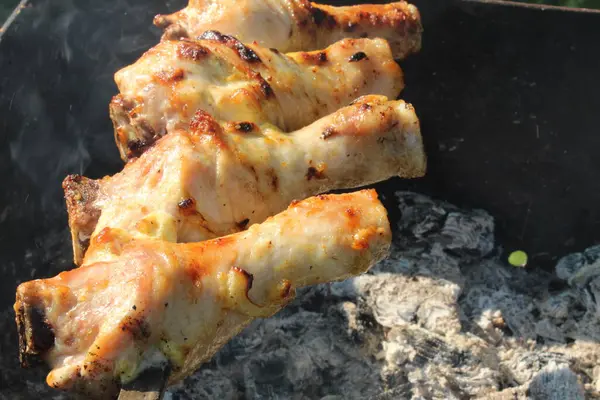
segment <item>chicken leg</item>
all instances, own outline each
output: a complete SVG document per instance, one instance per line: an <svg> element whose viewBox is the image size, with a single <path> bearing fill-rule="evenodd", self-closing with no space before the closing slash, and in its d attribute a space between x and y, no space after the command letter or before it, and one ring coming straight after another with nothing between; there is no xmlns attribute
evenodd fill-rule
<svg viewBox="0 0 600 400"><path fill-rule="evenodd" d="M173 242L195 242L234 233L281 211L294 199L301 199L331 190L357 187L377 182L395 176L410 178L423 176L426 165L418 119L412 106L402 101L389 101L383 96L364 96L349 106L291 134L282 133L270 125L259 126L248 122L232 122L220 124L209 115L200 111L196 116L189 131L175 131L164 137L138 159L127 164L121 173L97 181L78 176L67 177L64 184L76 263L80 264L87 247L91 246L86 256L101 260L107 240L104 236L105 228L118 228L141 237L154 237Z"/></svg>
<svg viewBox="0 0 600 400"><path fill-rule="evenodd" d="M197 110L204 110L218 120L270 123L287 132L299 129L336 110L362 95L378 94L393 98L397 97L403 87L403 77L401 69L393 59L387 41L380 39L343 40L322 51L309 53L295 53L286 55L255 45L244 45L234 38L215 32L207 32L200 41L164 41L147 52L135 63L117 72L114 76L120 92L110 104L110 112L115 128L115 137L123 159L136 158L158 138L175 129L186 128Z"/></svg>
<svg viewBox="0 0 600 400"><path fill-rule="evenodd" d="M104 261L91 263L49 279L26 282L18 286L15 307L19 331L21 362L25 367L40 357L52 367L46 381L52 387L82 392L89 398L109 398L115 394L119 385L133 380L150 358L167 359L173 371L170 383L183 379L212 357L221 347L255 318L272 316L294 298L295 288L343 279L360 274L387 255L391 239L387 214L373 189L342 195L324 195L293 203L287 210L241 233L200 243L178 244L149 239L133 239L128 235L115 232L111 240L117 251Z"/></svg>
<svg viewBox="0 0 600 400"><path fill-rule="evenodd" d="M390 42L395 58L402 59L420 49L422 29L419 12L416 7L403 1L387 4L367 4L339 7L318 4L305 0L190 0L188 6L179 12L167 16L161 15L155 17L154 24L165 29L163 39L195 38L208 30L218 30L238 37L241 41L249 43L255 41L262 46L276 48L283 52L305 50L314 50L325 47L343 38L382 37Z"/></svg>

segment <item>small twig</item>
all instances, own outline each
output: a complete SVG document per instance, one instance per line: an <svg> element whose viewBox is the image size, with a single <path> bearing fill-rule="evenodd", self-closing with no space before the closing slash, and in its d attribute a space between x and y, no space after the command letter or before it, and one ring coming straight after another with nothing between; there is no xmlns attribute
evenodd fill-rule
<svg viewBox="0 0 600 400"><path fill-rule="evenodd" d="M155 367L149 368L144 371L131 383L123 386L119 395L118 400L162 400L170 371L170 367L166 364L162 364Z"/></svg>

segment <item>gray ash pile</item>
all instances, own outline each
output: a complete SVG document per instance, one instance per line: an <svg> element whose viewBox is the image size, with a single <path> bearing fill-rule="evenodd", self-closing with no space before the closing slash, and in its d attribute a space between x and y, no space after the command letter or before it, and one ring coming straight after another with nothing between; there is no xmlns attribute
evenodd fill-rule
<svg viewBox="0 0 600 400"><path fill-rule="evenodd" d="M482 210L465 210L412 193L397 193L402 218L396 229L392 255L366 275L345 282L311 288L300 294L295 302L273 318L256 322L230 343L208 364L182 384L169 390L167 399L417 399L581 399L597 395L600 384L600 328L599 304L594 299L600 299L600 251L594 249L564 258L558 264L557 277L539 270L511 267L501 260L499 248L494 243L494 219Z"/></svg>

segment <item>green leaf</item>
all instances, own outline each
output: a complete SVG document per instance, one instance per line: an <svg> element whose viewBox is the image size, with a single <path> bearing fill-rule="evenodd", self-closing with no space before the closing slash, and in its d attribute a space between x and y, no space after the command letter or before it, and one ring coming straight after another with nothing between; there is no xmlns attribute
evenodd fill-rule
<svg viewBox="0 0 600 400"><path fill-rule="evenodd" d="M523 251L518 250L520 251L515 251L510 254L508 260L508 261L512 266L519 267L524 267L527 265L528 259L528 255Z"/></svg>

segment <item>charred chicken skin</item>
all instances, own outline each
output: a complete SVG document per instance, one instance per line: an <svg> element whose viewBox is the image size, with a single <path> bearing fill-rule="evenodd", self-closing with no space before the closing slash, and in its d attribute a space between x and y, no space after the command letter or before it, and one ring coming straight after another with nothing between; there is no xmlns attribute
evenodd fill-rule
<svg viewBox="0 0 600 400"><path fill-rule="evenodd" d="M152 239L135 239L120 229L107 229L101 239L113 249L102 261L96 261L49 279L26 282L18 286L15 307L20 338L21 362L26 366L35 359L42 359L52 367L46 381L51 387L84 393L89 398L111 398L121 385L135 379L146 360L157 355L168 360L172 368L170 383L183 379L208 360L228 341L255 318L271 316L293 299L297 287L345 279L367 271L372 265L387 255L391 239L387 215L374 190L364 190L350 194L318 196L294 203L285 211L241 233L199 243L178 244Z"/></svg>
<svg viewBox="0 0 600 400"><path fill-rule="evenodd" d="M139 158L127 164L121 173L97 181L78 176L69 176L63 183L67 203L76 263L80 264L90 240L103 234L106 228L119 228L132 235L159 238L173 242L196 242L237 232L282 210L292 201L336 189L354 188L397 176L412 178L424 176L426 163L418 119L412 106L402 101L390 101L382 96L363 96L350 105L291 134L283 133L267 123L260 126L250 122L219 123L206 113L200 112L193 118L190 129L174 131L162 138ZM99 250L90 248L86 257L96 257Z"/></svg>
<svg viewBox="0 0 600 400"><path fill-rule="evenodd" d="M110 105L110 114L114 124L116 141L123 160L135 158L166 133L176 129L186 129L197 110L203 110L218 120L231 121L246 121L258 124L269 123L287 132L299 129L336 110L362 95L375 94L396 98L403 88L403 73L393 58L388 43L382 39L346 39L332 45L323 51L285 54L253 44L245 45L230 36L211 31L205 33L201 40L165 41L148 51L135 63L117 72L115 78L120 94L114 97Z"/></svg>
<svg viewBox="0 0 600 400"><path fill-rule="evenodd" d="M353 6L337 7L319 4L304 0L190 0L188 6L179 12L167 16L161 15L156 17L154 23L165 30L163 39L195 38L208 30L217 30L234 35L244 42L256 41L260 46L277 48L282 52L321 49L343 38L382 37L390 42L395 57L401 59L419 50L421 46L422 27L419 13L416 7L403 1L389 4L365 4Z"/></svg>

